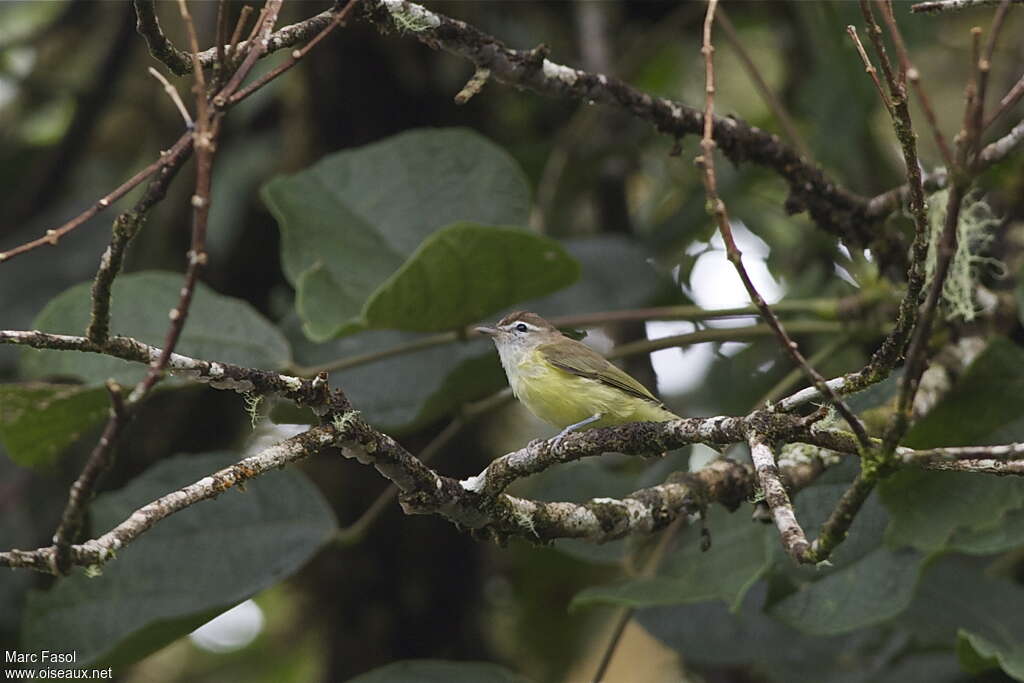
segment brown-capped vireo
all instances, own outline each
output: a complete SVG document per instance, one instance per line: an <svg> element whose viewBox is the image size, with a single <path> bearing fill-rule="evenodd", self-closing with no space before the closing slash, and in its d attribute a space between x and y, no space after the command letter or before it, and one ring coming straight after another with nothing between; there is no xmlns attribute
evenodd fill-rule
<svg viewBox="0 0 1024 683"><path fill-rule="evenodd" d="M638 381L587 346L562 334L559 330L535 313L520 311L508 314L493 327L476 327L478 332L492 337L514 395L537 417L562 429L558 440L571 431L643 421L662 422L678 418Z"/></svg>

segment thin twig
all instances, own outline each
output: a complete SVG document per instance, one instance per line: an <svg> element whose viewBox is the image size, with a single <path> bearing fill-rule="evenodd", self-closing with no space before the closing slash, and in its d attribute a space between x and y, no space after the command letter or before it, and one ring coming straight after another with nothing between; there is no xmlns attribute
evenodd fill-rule
<svg viewBox="0 0 1024 683"><path fill-rule="evenodd" d="M172 157L184 146L191 146L192 142L190 133L185 133L167 151L162 151L159 159L137 173L111 192L103 196L87 209L57 228L46 230L43 236L13 248L5 252L0 252L0 263L42 246L48 245L55 246L62 237L74 230L111 205L166 165L167 159Z"/></svg>
<svg viewBox="0 0 1024 683"><path fill-rule="evenodd" d="M110 243L101 258L99 267L91 285L91 307L90 320L86 333L87 339L102 344L109 338L110 316L110 306L113 282L120 270L127 247L144 223L150 210L165 197L167 188L191 153L193 147L189 144L183 146L164 159L165 164L150 181L144 194L131 209L120 214L113 223Z"/></svg>
<svg viewBox="0 0 1024 683"><path fill-rule="evenodd" d="M856 27L852 25L848 25L846 29L848 34L851 38L860 56L865 68L875 86L878 93L885 107L892 117L893 111L892 105L878 76L877 71L866 52L860 40Z"/></svg>
<svg viewBox="0 0 1024 683"><path fill-rule="evenodd" d="M607 311L553 317L548 320L558 328L591 327L620 322L653 321L698 321L759 316L761 311L754 305L717 309L708 309L694 305L680 305ZM310 376L323 372L333 372L371 363L391 357L477 337L478 333L470 329L440 333L419 338L380 350L339 358L317 366L298 366L291 368L297 375ZM773 304L772 308L775 313L803 313L816 316L827 321L854 321L862 318L865 313L887 302L886 298L873 295L863 297L858 295L840 298L818 298L783 300ZM702 330L690 336L682 335L682 343L695 343L699 341L730 341L724 331ZM814 321L799 321L795 323L802 332L820 332L829 333L838 331L838 327L818 324ZM745 330L750 336L760 336L763 332L755 328L731 328Z"/></svg>
<svg viewBox="0 0 1024 683"><path fill-rule="evenodd" d="M891 0L887 0L883 5L882 15L896 50L897 56L901 65L901 72L909 82L916 95L937 146L947 167L952 169L954 162L953 155L948 143L938 124L937 118L933 107L924 87L920 80L920 72L912 63L901 33L892 9Z"/></svg>
<svg viewBox="0 0 1024 683"><path fill-rule="evenodd" d="M984 122L983 129L987 129L1004 113L1012 108L1024 95L1024 74L1021 77L1000 101L999 108Z"/></svg>
<svg viewBox="0 0 1024 683"><path fill-rule="evenodd" d="M677 347L708 342L744 341L769 336L779 336L777 327L769 323L741 327L719 328L708 328L689 333L653 339L643 339L618 346L607 354L610 359L617 359ZM812 321L795 321L786 324L786 331L798 334L841 334L850 330L844 325L839 323ZM806 367L798 362L798 367L806 373Z"/></svg>
<svg viewBox="0 0 1024 683"><path fill-rule="evenodd" d="M725 244L727 255L737 272L748 294L773 332L778 338L784 350L805 372L813 384L832 401L843 418L847 421L861 443L866 448L871 446L864 426L843 401L826 383L824 378L809 364L794 341L788 335L777 317L754 286L742 262L742 255L735 242L725 205L718 195L713 155L715 147L713 136L714 124L714 101L715 87L711 33L717 0L709 0L708 8L704 23L702 52L704 56L706 81L705 92L704 130L701 145L702 154L695 161L703 170L703 179L710 210L716 219Z"/></svg>
<svg viewBox="0 0 1024 683"><path fill-rule="evenodd" d="M804 159L809 160L813 158L806 143L803 139L784 105L776 96L761 74L759 69L744 47L724 9L719 8L717 12L719 25L737 55L761 96L778 121L790 143L796 147Z"/></svg>
<svg viewBox="0 0 1024 683"><path fill-rule="evenodd" d="M111 402L111 407L108 421L100 438L90 455L84 468L70 489L68 499L53 537L55 551L53 557L54 561L53 574L67 574L71 567L70 545L79 532L86 508L93 495L96 482L111 465L113 458L113 449L117 436L124 424L129 418L125 406L120 385L109 379L106 384Z"/></svg>
<svg viewBox="0 0 1024 683"><path fill-rule="evenodd" d="M897 363L908 343L917 322L920 297L925 283L929 233L923 181L916 143L916 137L907 100L905 82L897 81L891 69L881 36L881 28L876 24L869 2L861 0L860 6L866 23L866 29L879 60L886 67L884 71L891 98L893 127L900 145L905 164L910 210L915 225L915 233L911 248L911 258L907 275L907 288L898 310L896 326L872 356L864 373L870 382L885 377Z"/></svg>
<svg viewBox="0 0 1024 683"><path fill-rule="evenodd" d="M980 171L1003 160L1024 142L1024 119L1003 137L989 144L980 151L976 159L975 171Z"/></svg>
<svg viewBox="0 0 1024 683"><path fill-rule="evenodd" d="M980 147L981 135L985 128L984 109L991 64L998 38L1005 20L1009 6L1009 0L1002 0L995 13L991 26L989 38L977 64L978 76L977 99L974 115L973 126L976 131L977 139L974 147Z"/></svg>
<svg viewBox="0 0 1024 683"><path fill-rule="evenodd" d="M214 87L219 87L222 83L223 77L228 67L225 54L225 46L227 39L227 0L218 0L215 37L216 45L215 44L217 59L214 68Z"/></svg>
<svg viewBox="0 0 1024 683"><path fill-rule="evenodd" d="M164 76L153 67L149 67L148 72L161 83L166 93L178 110L184 121L187 129L191 130L194 125L193 121L179 94L174 86L170 84Z"/></svg>
<svg viewBox="0 0 1024 683"><path fill-rule="evenodd" d="M475 69L473 76L469 79L464 87L454 96L454 102L459 105L465 105L473 97L480 92L490 78L490 69L479 67Z"/></svg>
<svg viewBox="0 0 1024 683"><path fill-rule="evenodd" d="M249 18L253 11L252 5L244 5L241 10L227 48L226 59L230 62L234 60L235 55L242 33Z"/></svg>
<svg viewBox="0 0 1024 683"><path fill-rule="evenodd" d="M288 59L270 71L262 75L246 87L241 89L229 98L228 103L233 104L244 99L293 67L315 46L338 26L343 24L348 15L355 6L359 0L348 0L344 7L336 13L331 21L303 47L292 51Z"/></svg>
<svg viewBox="0 0 1024 683"><path fill-rule="evenodd" d="M886 82L890 88L890 95L895 99L899 97L906 98L905 87L905 78L898 79L894 73L882 37L882 30L875 20L870 2L866 0L860 0L859 5L865 21L865 28L877 56ZM894 84L904 87L894 92ZM902 70L901 75L905 76Z"/></svg>

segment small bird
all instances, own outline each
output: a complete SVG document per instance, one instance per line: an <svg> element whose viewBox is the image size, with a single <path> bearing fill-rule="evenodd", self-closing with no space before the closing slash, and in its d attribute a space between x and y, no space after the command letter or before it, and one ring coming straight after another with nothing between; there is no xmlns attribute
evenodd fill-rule
<svg viewBox="0 0 1024 683"><path fill-rule="evenodd" d="M558 441L571 431L643 421L660 422L679 419L639 382L586 345L567 337L542 317L532 312L518 311L506 315L494 327L482 326L475 330L493 338L514 395L537 417L562 429Z"/></svg>

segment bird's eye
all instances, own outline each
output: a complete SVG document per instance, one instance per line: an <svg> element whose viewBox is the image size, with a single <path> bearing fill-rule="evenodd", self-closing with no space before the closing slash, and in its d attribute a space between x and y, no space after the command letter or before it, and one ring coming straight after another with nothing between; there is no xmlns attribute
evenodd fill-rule
<svg viewBox="0 0 1024 683"><path fill-rule="evenodd" d="M522 323L520 323L516 325L515 329L520 332L526 332L528 328L527 328L526 324Z"/></svg>

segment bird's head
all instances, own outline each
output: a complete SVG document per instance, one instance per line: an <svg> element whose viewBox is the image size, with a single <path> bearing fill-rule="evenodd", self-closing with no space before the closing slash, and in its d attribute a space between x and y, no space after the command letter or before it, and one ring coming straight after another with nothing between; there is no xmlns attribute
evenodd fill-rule
<svg viewBox="0 0 1024 683"><path fill-rule="evenodd" d="M525 311L517 311L508 314L493 326L482 326L475 328L477 332L491 337L499 351L521 352L532 349L541 344L554 341L563 337L562 333L542 317L534 313Z"/></svg>

